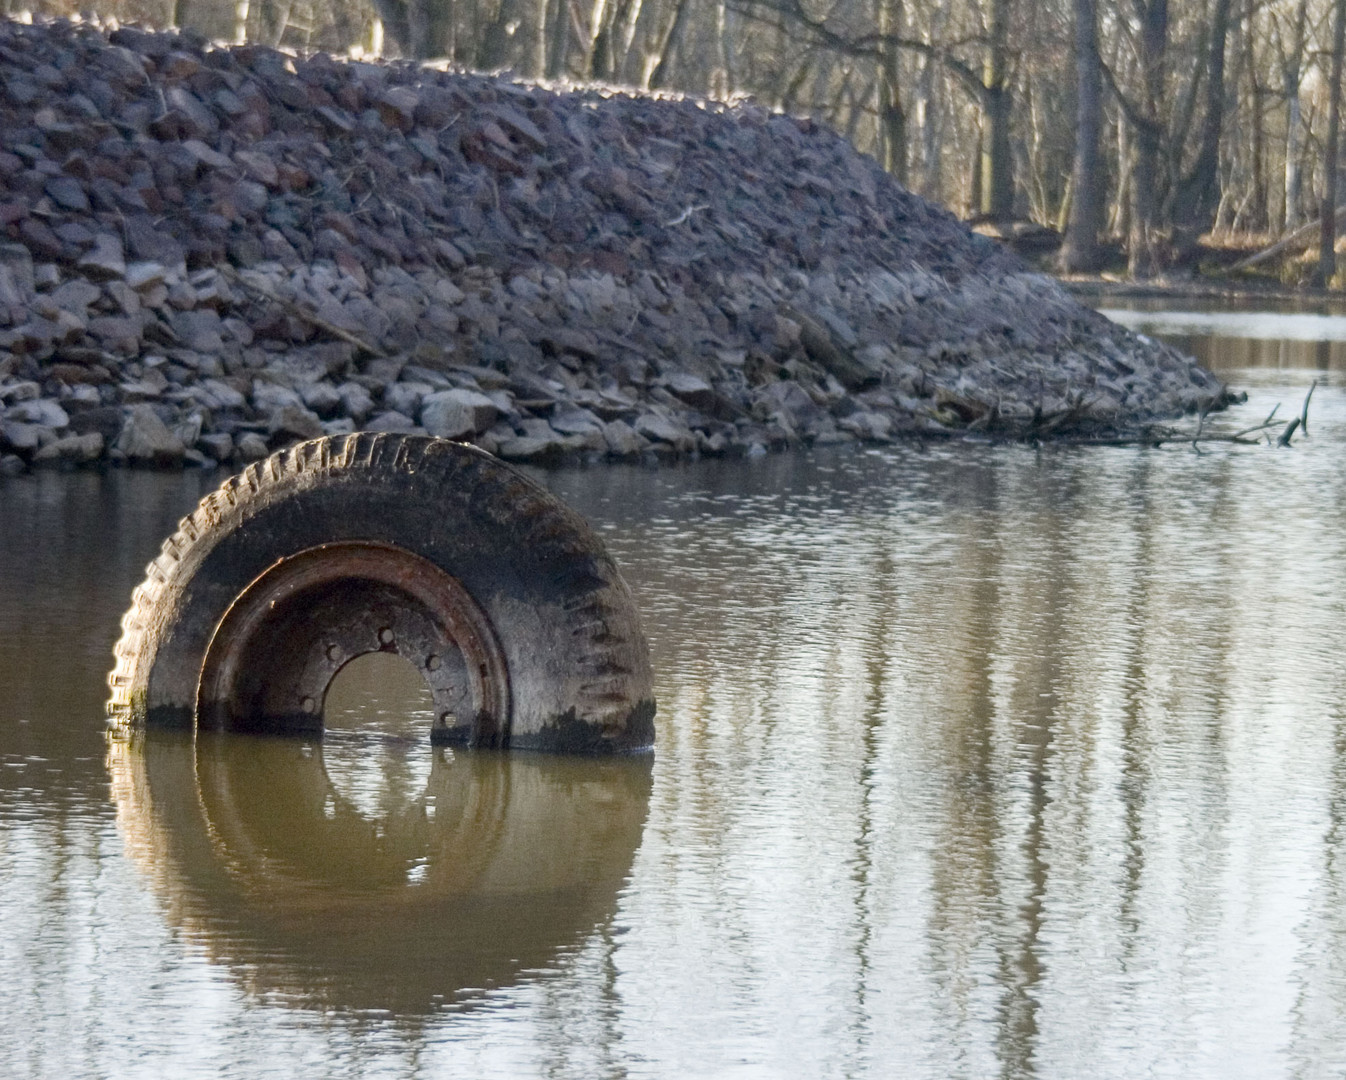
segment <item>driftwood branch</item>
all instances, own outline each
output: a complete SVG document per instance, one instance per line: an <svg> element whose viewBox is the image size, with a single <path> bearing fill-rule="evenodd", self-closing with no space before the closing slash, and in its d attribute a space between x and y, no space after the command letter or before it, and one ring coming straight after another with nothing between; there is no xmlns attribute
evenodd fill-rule
<svg viewBox="0 0 1346 1080"><path fill-rule="evenodd" d="M1294 249L1305 244L1310 238L1318 233L1321 227L1321 217L1300 227L1270 246L1239 261L1226 268L1225 273L1230 274L1250 268L1274 257L1289 249ZM1346 219L1346 204L1336 210L1336 220L1339 227Z"/></svg>
<svg viewBox="0 0 1346 1080"><path fill-rule="evenodd" d="M259 295L283 308L290 314L336 337L377 358L387 358L385 353L356 335L334 324L294 301L280 295L260 283L244 277L231 268L222 267L221 271L228 280Z"/></svg>

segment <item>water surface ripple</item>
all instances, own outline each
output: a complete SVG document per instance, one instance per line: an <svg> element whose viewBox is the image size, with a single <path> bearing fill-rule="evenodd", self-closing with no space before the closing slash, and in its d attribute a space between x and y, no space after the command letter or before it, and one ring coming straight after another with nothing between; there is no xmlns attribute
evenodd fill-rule
<svg viewBox="0 0 1346 1080"><path fill-rule="evenodd" d="M633 586L652 645L660 708L653 760L601 763L408 750L406 715L394 735L344 730L330 743L154 738L107 745L99 720L115 623L147 558L206 483L194 475L33 476L0 487L0 1073L27 1076L923 1077L1320 1077L1346 1072L1346 398L1338 369L1228 371L1251 400L1214 424L1228 431L1298 406L1316 376L1309 438L1293 446L1093 450L955 445L849 449L655 471L619 468L551 474L544 481L596 523Z"/></svg>

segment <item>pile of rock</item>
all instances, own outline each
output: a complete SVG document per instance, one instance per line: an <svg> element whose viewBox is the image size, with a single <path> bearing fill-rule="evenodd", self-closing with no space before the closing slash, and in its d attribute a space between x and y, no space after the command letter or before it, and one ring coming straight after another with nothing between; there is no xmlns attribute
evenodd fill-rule
<svg viewBox="0 0 1346 1080"><path fill-rule="evenodd" d="M586 89L562 90L414 65L305 60L261 47L216 48L190 36L56 22L38 26L0 23L0 471L48 462L237 463L325 431L422 431L472 441L514 460L714 454L967 428L1011 436L1125 429L1224 402L1224 386L1179 353L1116 327L944 212L907 192L832 132L766 110Z"/></svg>

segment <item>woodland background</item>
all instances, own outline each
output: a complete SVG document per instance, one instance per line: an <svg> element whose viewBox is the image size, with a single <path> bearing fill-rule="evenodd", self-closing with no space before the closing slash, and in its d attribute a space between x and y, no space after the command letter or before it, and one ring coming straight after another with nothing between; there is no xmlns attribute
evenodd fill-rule
<svg viewBox="0 0 1346 1080"><path fill-rule="evenodd" d="M1245 246L1310 233L1318 258L1300 267L1306 279L1324 283L1335 273L1336 216L1336 170L1346 0L552 0L104 0L81 6L65 0L0 0L11 18L81 15L193 31L213 39L346 54L440 60L480 70L508 69L525 78L592 81L729 99L749 97L770 108L814 116L838 129L911 188L968 218L1034 221L1065 233L1057 264L1066 271L1097 271L1109 258L1124 259L1132 276L1145 277L1194 262L1199 238L1241 237Z"/></svg>

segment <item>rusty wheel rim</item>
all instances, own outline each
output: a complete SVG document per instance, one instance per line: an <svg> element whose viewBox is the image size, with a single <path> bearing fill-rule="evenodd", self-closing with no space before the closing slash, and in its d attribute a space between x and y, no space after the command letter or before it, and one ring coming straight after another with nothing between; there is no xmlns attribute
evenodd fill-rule
<svg viewBox="0 0 1346 1080"><path fill-rule="evenodd" d="M336 674L354 658L376 651L397 653L415 665L436 703L432 740L497 746L509 740L510 690L505 658L490 620L458 580L422 557L388 544L349 542L308 548L278 561L252 581L231 604L215 630L205 656L197 693L197 725L214 729L285 733L320 732L327 693Z"/></svg>

